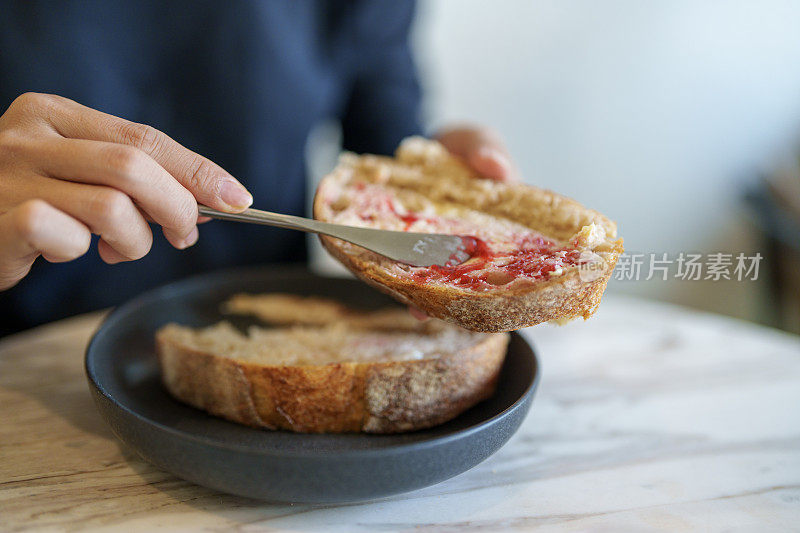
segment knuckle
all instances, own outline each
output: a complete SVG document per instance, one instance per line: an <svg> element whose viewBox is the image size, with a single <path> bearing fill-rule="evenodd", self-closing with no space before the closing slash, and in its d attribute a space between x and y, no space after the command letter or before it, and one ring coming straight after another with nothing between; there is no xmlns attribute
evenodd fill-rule
<svg viewBox="0 0 800 533"><path fill-rule="evenodd" d="M171 216L168 222L168 227L178 230L184 230L188 233L196 223L197 219L197 203L191 194L182 194L177 201L175 207L171 212Z"/></svg>
<svg viewBox="0 0 800 533"><path fill-rule="evenodd" d="M51 208L45 201L38 199L34 199L26 201L18 206L14 212L13 222L15 229L19 235L28 240L35 238L39 233L45 218L49 215Z"/></svg>
<svg viewBox="0 0 800 533"><path fill-rule="evenodd" d="M120 127L120 134L124 143L139 149L146 153L152 153L159 150L162 143L162 134L156 129L149 125L131 122L125 122Z"/></svg>
<svg viewBox="0 0 800 533"><path fill-rule="evenodd" d="M33 106L40 102L44 100L45 96L43 93L29 92L25 92L20 95L13 101L12 106L15 107L26 107Z"/></svg>
<svg viewBox="0 0 800 533"><path fill-rule="evenodd" d="M108 146L105 150L106 152L107 165L118 179L132 180L136 175L142 162L142 152L136 148L126 145L116 144Z"/></svg>
<svg viewBox="0 0 800 533"><path fill-rule="evenodd" d="M205 159L200 159L188 181L188 188L192 191L204 193L210 193L216 196L219 194L222 182L217 176L218 174L213 164L209 161Z"/></svg>
<svg viewBox="0 0 800 533"><path fill-rule="evenodd" d="M124 223L127 217L131 216L131 211L134 207L129 197L116 189L106 188L97 194L95 200L94 210L102 223L110 224Z"/></svg>
<svg viewBox="0 0 800 533"><path fill-rule="evenodd" d="M56 99L53 95L33 92L26 92L17 97L11 105L11 109L24 113L37 113L51 108L56 105Z"/></svg>

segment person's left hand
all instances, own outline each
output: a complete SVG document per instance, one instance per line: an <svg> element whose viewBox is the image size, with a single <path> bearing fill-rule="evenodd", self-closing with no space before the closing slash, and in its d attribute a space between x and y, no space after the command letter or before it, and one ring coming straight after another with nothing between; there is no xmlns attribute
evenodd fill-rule
<svg viewBox="0 0 800 533"><path fill-rule="evenodd" d="M460 158L469 166L482 177L503 182L519 182L519 175L502 140L498 134L489 128L472 126L458 126L443 129L436 135L436 139L452 153Z"/></svg>

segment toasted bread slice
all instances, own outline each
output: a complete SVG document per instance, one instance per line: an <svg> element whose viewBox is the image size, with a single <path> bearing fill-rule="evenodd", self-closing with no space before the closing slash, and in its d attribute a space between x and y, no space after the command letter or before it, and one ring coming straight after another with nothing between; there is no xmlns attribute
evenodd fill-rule
<svg viewBox="0 0 800 533"><path fill-rule="evenodd" d="M323 246L359 278L398 299L436 317L474 331L494 332L509 331L547 321L589 317L595 310L623 248L614 223L601 214L553 192L520 184L508 184L480 178L438 143L417 137L404 140L394 158L343 153L335 170L321 181L314 200L314 218L335 223L402 231L431 232L476 236L476 253L464 264L453 267L414 267L397 262L338 239L320 236Z"/></svg>
<svg viewBox="0 0 800 533"><path fill-rule="evenodd" d="M156 342L164 385L175 398L215 415L250 426L306 432L347 432L394 433L430 427L448 421L493 393L509 339L508 335L475 333L435 320L419 322L404 309L392 308L368 314L355 312L327 299L274 295L237 295L224 306L229 312L252 314L281 326L270 329L253 325L245 335L225 321L199 330L171 323L157 331Z"/></svg>

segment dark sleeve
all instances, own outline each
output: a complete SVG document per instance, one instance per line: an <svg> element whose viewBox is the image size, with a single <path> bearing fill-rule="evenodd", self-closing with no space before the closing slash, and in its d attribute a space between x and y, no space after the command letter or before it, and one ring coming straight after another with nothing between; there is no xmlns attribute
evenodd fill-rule
<svg viewBox="0 0 800 533"><path fill-rule="evenodd" d="M414 1L383 0L359 2L353 21L355 43L352 86L342 115L343 145L344 149L360 153L392 154L403 137L421 133L420 112L421 92L409 44L409 33L414 17Z"/></svg>

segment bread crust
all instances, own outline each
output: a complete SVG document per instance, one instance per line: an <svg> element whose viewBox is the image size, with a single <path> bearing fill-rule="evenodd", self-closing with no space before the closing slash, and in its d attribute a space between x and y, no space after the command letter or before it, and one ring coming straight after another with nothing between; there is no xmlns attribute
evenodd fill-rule
<svg viewBox="0 0 800 533"><path fill-rule="evenodd" d="M440 285L421 285L410 280L398 279L372 263L345 252L336 239L320 236L323 246L346 267L364 282L406 304L415 306L430 316L458 325L468 330L484 332L508 332L550 321L581 317L585 319L591 316L597 308L617 260L617 256L607 259L607 265L602 274L592 282L582 282L578 270L573 270L556 279L538 281L528 286L484 293L460 291L451 287Z"/></svg>
<svg viewBox="0 0 800 533"><path fill-rule="evenodd" d="M490 335L468 349L434 358L416 360L376 362L352 362L296 366L274 366L227 358L198 350L178 341L172 333L174 326L168 325L157 332L156 345L164 384L172 395L186 403L232 421L255 427L312 433L337 432L396 433L426 428L445 422L493 394L509 340L509 335Z"/></svg>
<svg viewBox="0 0 800 533"><path fill-rule="evenodd" d="M623 248L621 239L616 240L616 225L606 217L570 199L552 192L520 184L487 183L490 199L483 203L472 191L463 200L457 191L464 183L463 176L480 179L454 157L442 154L443 148L437 143L420 139L411 139L411 149L407 146L404 160L345 154L336 169L322 180L315 195L313 206L314 218L330 222L331 212L326 200L333 190L349 180L361 158L367 158L367 164L378 166L382 164L403 170L423 169L418 187L424 190L424 178L447 180L454 175L446 200L457 203L462 201L470 207L520 223L546 235L563 241L592 224L602 229L606 238L592 251L601 259L587 279L576 266L568 269L561 276L527 282L514 283L483 291L476 291L439 283L421 283L408 276L398 276L386 267L386 261L375 261L375 254L335 238L320 235L321 243L328 252L360 279L403 303L415 306L427 314L470 330L484 332L507 332L553 320L561 321L579 317L588 318L595 311ZM413 181L406 176L404 186ZM514 209L506 208L507 204L513 204Z"/></svg>

